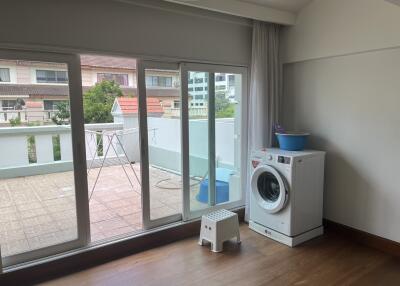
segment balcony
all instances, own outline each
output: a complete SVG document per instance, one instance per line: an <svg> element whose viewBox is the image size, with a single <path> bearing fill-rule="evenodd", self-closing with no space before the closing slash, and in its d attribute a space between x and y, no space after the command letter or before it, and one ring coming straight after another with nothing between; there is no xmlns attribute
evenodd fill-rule
<svg viewBox="0 0 400 286"><path fill-rule="evenodd" d="M70 125L52 125L50 126L16 127L0 127L0 215L0 241L2 256L12 255L68 241L77 237L76 224L76 213ZM143 231L141 198L142 192L140 182L140 156L137 129L125 130L122 123L85 124L86 155L88 170L88 181L91 235L92 242L111 239L117 236ZM155 219L173 214L182 213L182 195L180 169L180 137L171 138L171 130L179 130L180 120L171 118L148 118L150 175L150 196L151 218ZM233 165L233 145L225 143L234 141L234 119L217 120L216 129L221 134L227 134L219 137L224 141L216 141L217 147L221 152L219 160L222 165ZM203 208L208 206L195 199L199 191L201 171L197 171L200 175L191 177L191 208ZM199 145L190 158L198 165L206 165L207 152ZM197 128L203 129L207 122L203 120L191 120L191 132ZM110 139L109 134L119 134L120 140ZM129 164L127 157L135 164Z"/></svg>

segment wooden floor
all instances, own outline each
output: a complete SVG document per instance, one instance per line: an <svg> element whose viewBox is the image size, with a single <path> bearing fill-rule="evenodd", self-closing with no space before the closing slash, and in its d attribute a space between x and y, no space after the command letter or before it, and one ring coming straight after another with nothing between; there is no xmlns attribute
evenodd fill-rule
<svg viewBox="0 0 400 286"><path fill-rule="evenodd" d="M188 285L316 285L400 285L400 260L382 252L353 243L340 237L336 234L329 233L295 248L290 248L266 238L248 229L246 224L241 225L242 244L238 246L233 242L226 243L224 252L218 254L210 252L208 247L199 247L195 237L137 254L55 280L47 282L43 285Z"/></svg>

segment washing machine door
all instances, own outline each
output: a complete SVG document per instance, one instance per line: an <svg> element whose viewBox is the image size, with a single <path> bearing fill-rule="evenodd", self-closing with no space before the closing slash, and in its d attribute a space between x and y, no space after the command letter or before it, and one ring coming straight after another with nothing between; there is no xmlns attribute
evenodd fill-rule
<svg viewBox="0 0 400 286"><path fill-rule="evenodd" d="M286 203L288 196L288 192L284 180L280 174L276 169L271 166L267 165L261 165L256 168L253 173L251 180L251 186L254 197L257 202L266 212L270 213L274 213L278 212L283 209Z"/></svg>

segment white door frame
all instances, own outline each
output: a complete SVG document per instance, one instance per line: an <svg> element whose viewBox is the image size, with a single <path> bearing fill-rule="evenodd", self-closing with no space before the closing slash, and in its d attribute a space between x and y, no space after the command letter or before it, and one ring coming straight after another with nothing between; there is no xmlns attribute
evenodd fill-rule
<svg viewBox="0 0 400 286"><path fill-rule="evenodd" d="M45 257L87 245L90 240L90 226L88 197L85 146L82 94L82 85L80 61L80 55L42 52L36 52L16 50L0 50L0 59L36 61L62 63L67 64L68 68L70 106L71 110L71 129L73 157L74 177L76 206L77 226L77 239L11 256L3 258L3 267Z"/></svg>
<svg viewBox="0 0 400 286"><path fill-rule="evenodd" d="M222 65L191 63L185 62L180 64L181 80L181 109L182 131L182 165L183 187L183 221L195 219L211 211L219 209L232 209L242 207L245 203L245 194L247 175L247 114L248 74L248 70L244 67ZM215 182L211 183L209 187L209 198L213 197L210 201L210 207L204 209L193 211L190 210L190 182L189 159L189 128L188 99L189 95L188 90L188 71L208 72L210 76L208 81L209 107L209 121L214 121L209 123L209 148L209 165L210 171L209 178L209 182L214 181L215 175L215 110L214 101L215 97L214 82L214 73L230 73L242 75L242 93L240 105L241 119L241 148L241 160L240 164L241 168L241 200L215 205L215 189L213 186Z"/></svg>
<svg viewBox="0 0 400 286"><path fill-rule="evenodd" d="M146 84L145 73L146 69L170 70L175 71L179 70L179 64L175 63L141 60L137 59L137 84L139 108L139 128L140 144L141 156L140 160L141 164L141 171L142 205L143 225L145 229L148 229L164 225L170 223L182 220L182 213L175 214L157 219L151 220L150 197L149 168L148 134L147 115L146 92Z"/></svg>

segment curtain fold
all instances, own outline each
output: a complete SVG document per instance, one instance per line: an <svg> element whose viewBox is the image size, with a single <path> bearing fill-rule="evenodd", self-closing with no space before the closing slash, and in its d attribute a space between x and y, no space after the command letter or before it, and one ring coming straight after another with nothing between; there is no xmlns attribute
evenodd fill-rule
<svg viewBox="0 0 400 286"><path fill-rule="evenodd" d="M249 126L248 147L248 158L251 158L251 151L265 147L271 147L274 141L273 126L279 121L280 99L280 80L281 74L280 70L279 49L279 36L280 26L278 25L257 21L253 21L252 52L250 80L249 115L248 122ZM248 221L249 217L249 206L250 180L252 169L249 168L247 177L246 208L245 220Z"/></svg>

